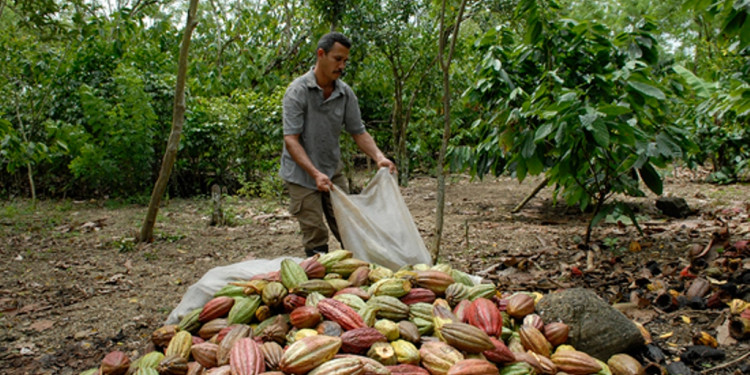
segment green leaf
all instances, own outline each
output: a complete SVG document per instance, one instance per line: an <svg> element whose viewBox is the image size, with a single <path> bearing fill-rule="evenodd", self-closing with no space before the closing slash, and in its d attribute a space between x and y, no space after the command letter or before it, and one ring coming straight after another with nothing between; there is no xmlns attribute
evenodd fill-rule
<svg viewBox="0 0 750 375"><path fill-rule="evenodd" d="M610 137L608 129L606 125L603 121L595 121L590 128L595 140L600 146L604 147L608 147L610 143Z"/></svg>
<svg viewBox="0 0 750 375"><path fill-rule="evenodd" d="M597 108L597 111L601 112L607 115L613 116L617 116L633 112L630 108L624 106L614 105L605 104Z"/></svg>
<svg viewBox="0 0 750 375"><path fill-rule="evenodd" d="M661 195L663 192L663 182L659 174L653 167L650 163L646 162L638 171L641 178L650 190L657 195Z"/></svg>
<svg viewBox="0 0 750 375"><path fill-rule="evenodd" d="M684 79L689 86L693 89L698 97L703 98L708 98L715 90L716 85L711 85L706 82L695 75L692 72L680 65L673 66L673 70Z"/></svg>
<svg viewBox="0 0 750 375"><path fill-rule="evenodd" d="M551 123L547 123L540 127L536 130L534 140L535 142L543 139L547 137L551 133L553 129L553 125Z"/></svg>
<svg viewBox="0 0 750 375"><path fill-rule="evenodd" d="M664 100L666 97L662 91L656 87L642 82L636 81L628 81L628 85L644 95L660 100Z"/></svg>

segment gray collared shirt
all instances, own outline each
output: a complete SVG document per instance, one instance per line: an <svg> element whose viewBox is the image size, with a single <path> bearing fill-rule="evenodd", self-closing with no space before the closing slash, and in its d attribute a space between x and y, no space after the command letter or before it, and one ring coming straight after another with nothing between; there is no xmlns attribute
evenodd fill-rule
<svg viewBox="0 0 750 375"><path fill-rule="evenodd" d="M323 91L317 84L313 70L310 71L294 80L287 89L283 99L283 135L299 134L301 144L316 168L330 178L333 176L340 164L341 155L339 137L343 129L351 135L363 134L366 130L362 121L357 98L352 89L341 80L336 80L334 90L328 99L323 99ZM317 190L315 180L294 161L284 145L279 175L283 180Z"/></svg>

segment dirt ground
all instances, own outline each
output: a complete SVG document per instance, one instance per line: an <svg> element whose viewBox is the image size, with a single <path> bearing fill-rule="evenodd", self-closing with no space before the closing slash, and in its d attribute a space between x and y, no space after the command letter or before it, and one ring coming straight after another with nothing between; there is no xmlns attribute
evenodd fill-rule
<svg viewBox="0 0 750 375"><path fill-rule="evenodd" d="M146 207L109 201L42 201L33 210L27 200L3 201L0 215L0 263L2 271L0 286L0 374L75 374L97 365L108 351L121 350L135 358L150 349L150 334L160 327L190 285L212 268L250 259L302 256L296 223L281 203L230 197L224 201L233 226L209 227L211 205L208 199L169 200L160 211L155 231L157 241L144 246L132 242L146 213ZM728 230L730 243L750 239L750 185L717 186L701 182L702 175L684 171L672 172L666 178L664 195L684 198L696 213L684 219L667 218L655 208L656 196L628 200L637 208L643 236L631 225L613 218L594 230L592 251L580 247L588 217L571 208L553 204L551 188L545 188L516 215L509 211L540 182L532 178L520 184L510 176L474 181L465 176L452 176L448 181L442 251L444 259L457 268L497 282L502 290L531 290L545 293L575 285L590 288L612 304L617 303L631 318L644 324L669 359L678 358L700 330L716 337L726 357L706 362L702 371L717 374L739 373L747 363L749 340L737 342L727 335L727 304L708 309L683 307L669 312L650 303L661 288L683 293L688 279L678 273L690 264L689 250L696 245L702 250L722 227ZM401 192L428 247L432 245L436 203L436 180L416 177ZM712 282L712 291L731 280L732 275L710 267L690 270ZM735 275L750 268L746 249L740 256ZM747 284L737 286L734 297L749 301ZM355 182L362 185L370 175L363 173Z"/></svg>

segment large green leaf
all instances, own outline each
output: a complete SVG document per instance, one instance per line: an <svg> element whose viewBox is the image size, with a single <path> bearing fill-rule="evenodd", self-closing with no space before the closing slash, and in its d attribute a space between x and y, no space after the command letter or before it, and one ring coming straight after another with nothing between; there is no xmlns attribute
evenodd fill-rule
<svg viewBox="0 0 750 375"><path fill-rule="evenodd" d="M673 70L684 79L689 86L694 90L697 96L704 99L709 97L716 90L716 84L712 85L706 82L694 74L689 70L680 65L673 65Z"/></svg>
<svg viewBox="0 0 750 375"><path fill-rule="evenodd" d="M656 87L642 82L630 80L628 81L628 85L639 92L647 96L660 100L666 99L665 94L661 90Z"/></svg>
<svg viewBox="0 0 750 375"><path fill-rule="evenodd" d="M651 164L647 162L641 167L638 171L642 179L648 188L657 195L661 195L663 192L663 182L661 177Z"/></svg>

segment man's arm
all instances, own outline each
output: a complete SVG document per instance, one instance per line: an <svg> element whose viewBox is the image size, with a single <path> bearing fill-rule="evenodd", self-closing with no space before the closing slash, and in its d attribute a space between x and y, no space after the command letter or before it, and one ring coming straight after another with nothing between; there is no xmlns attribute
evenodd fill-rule
<svg viewBox="0 0 750 375"><path fill-rule="evenodd" d="M300 134L295 134L293 135L285 135L284 140L286 148L293 160L315 180L318 191L329 192L333 185L329 178L315 167L304 148L299 141Z"/></svg>
<svg viewBox="0 0 750 375"><path fill-rule="evenodd" d="M361 151L362 151L376 162L379 168L385 167L389 168L389 172L393 173L397 172L395 164L387 158L377 146L369 133L366 131L360 134L352 135L355 142Z"/></svg>

